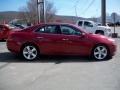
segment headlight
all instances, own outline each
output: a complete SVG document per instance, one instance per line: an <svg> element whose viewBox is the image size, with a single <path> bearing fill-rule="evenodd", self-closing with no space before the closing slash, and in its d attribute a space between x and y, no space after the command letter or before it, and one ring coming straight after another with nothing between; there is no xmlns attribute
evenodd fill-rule
<svg viewBox="0 0 120 90"><path fill-rule="evenodd" d="M115 42L115 40L111 38L108 38L109 41L114 42Z"/></svg>
<svg viewBox="0 0 120 90"><path fill-rule="evenodd" d="M106 29L110 32L111 32L111 29Z"/></svg>

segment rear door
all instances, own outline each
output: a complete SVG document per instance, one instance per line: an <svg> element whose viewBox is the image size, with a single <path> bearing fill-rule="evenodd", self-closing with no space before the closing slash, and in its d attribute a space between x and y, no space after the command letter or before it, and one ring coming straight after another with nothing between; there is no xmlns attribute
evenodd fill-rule
<svg viewBox="0 0 120 90"><path fill-rule="evenodd" d="M36 31L35 29L35 37L37 41L39 44L41 53L44 54L53 55L51 54L58 55L62 53L62 48L63 44L62 46L63 42L62 44L61 39L60 29L59 25L47 25L39 27Z"/></svg>

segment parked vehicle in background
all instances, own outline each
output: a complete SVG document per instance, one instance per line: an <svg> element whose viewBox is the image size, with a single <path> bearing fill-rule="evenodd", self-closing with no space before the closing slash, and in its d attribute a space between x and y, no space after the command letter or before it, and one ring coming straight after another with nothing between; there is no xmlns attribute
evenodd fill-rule
<svg viewBox="0 0 120 90"><path fill-rule="evenodd" d="M14 26L19 28L22 29L27 28L27 26L19 24L14 24Z"/></svg>
<svg viewBox="0 0 120 90"><path fill-rule="evenodd" d="M108 26L103 26L99 25L96 23L92 21L86 20L79 20L76 22L76 26L77 25L85 29L88 33L99 34L104 35L110 37L108 36L112 36L111 28Z"/></svg>
<svg viewBox="0 0 120 90"><path fill-rule="evenodd" d="M41 24L27 28L23 30L16 32L11 33L7 41L7 49L16 54L20 54L23 57L28 60L32 60L36 59L39 55L77 55L86 56L90 56L96 59L96 60L100 60L107 59L111 57L115 54L116 49L116 45L114 40L112 38L103 36L103 35L90 34L84 31L80 28L76 26L71 24L55 23L51 23L47 24Z"/></svg>
<svg viewBox="0 0 120 90"><path fill-rule="evenodd" d="M105 26L110 28L111 29L109 26L109 22L108 24L107 22ZM102 24L100 23L96 23L98 26L102 26Z"/></svg>
<svg viewBox="0 0 120 90"><path fill-rule="evenodd" d="M8 38L8 36L11 31L16 31L21 30L13 25L5 24L0 24L0 40L4 40Z"/></svg>

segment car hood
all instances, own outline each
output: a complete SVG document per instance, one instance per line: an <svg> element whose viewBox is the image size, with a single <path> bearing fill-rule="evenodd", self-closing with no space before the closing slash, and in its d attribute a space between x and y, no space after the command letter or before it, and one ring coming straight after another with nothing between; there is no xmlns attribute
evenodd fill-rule
<svg viewBox="0 0 120 90"><path fill-rule="evenodd" d="M99 28L111 29L109 26L96 26Z"/></svg>
<svg viewBox="0 0 120 90"><path fill-rule="evenodd" d="M110 37L102 36L104 35L94 34L89 34L88 37L91 41L101 43L111 42L115 42L115 40Z"/></svg>

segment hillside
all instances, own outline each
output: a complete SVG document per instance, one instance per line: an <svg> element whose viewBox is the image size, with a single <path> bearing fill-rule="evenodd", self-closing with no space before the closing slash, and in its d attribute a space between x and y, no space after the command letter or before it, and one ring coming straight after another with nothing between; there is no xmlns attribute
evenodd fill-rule
<svg viewBox="0 0 120 90"><path fill-rule="evenodd" d="M8 11L6 12L0 12L0 23L12 21L10 20L14 19L18 19L19 17L19 13L21 12L12 11Z"/></svg>
<svg viewBox="0 0 120 90"><path fill-rule="evenodd" d="M0 23L2 23L6 22L7 23L14 19L21 19L19 16L20 12L21 14L22 12L11 11L7 11L5 12L0 12ZM69 23L67 22L71 23L75 23L76 21L76 20L80 19L84 19L80 17L70 16L64 16L56 15L53 21L56 22L60 22Z"/></svg>
<svg viewBox="0 0 120 90"><path fill-rule="evenodd" d="M100 17L96 18L86 18L71 16L66 16L56 15L53 21L55 22L59 22L70 23L77 23L75 22L79 19L87 19L92 20L97 22L101 22L101 18ZM23 12L11 11L7 11L5 12L0 12L0 23L2 23L6 22L7 23L14 19L23 19L19 17L20 13L21 13ZM107 20L105 21L109 22L113 22L113 20L111 16L107 16L106 18ZM116 22L119 21L120 23L120 15L116 15Z"/></svg>

